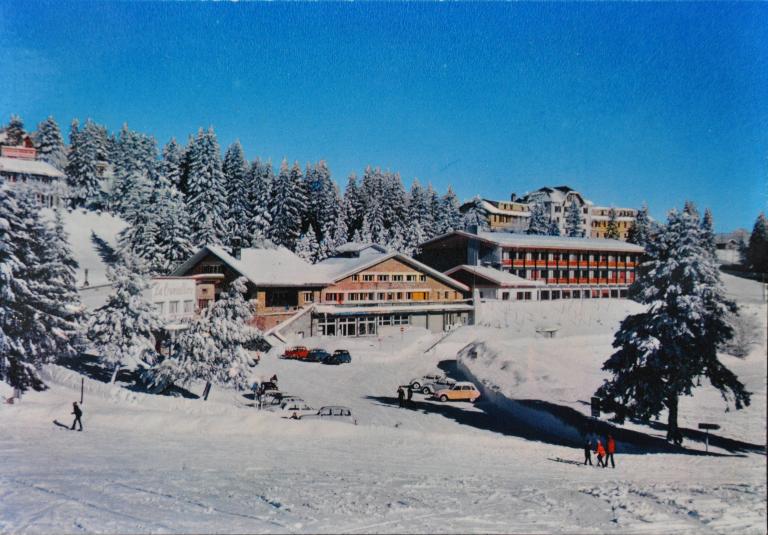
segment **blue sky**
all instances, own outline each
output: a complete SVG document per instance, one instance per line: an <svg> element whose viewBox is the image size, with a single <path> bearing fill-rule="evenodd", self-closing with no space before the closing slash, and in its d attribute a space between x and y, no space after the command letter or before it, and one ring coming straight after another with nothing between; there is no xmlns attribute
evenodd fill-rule
<svg viewBox="0 0 768 535"><path fill-rule="evenodd" d="M116 131L123 122L164 142L173 136L182 141L201 126L214 125L222 146L240 138L248 157L310 161L326 159L342 187L348 174L371 164L398 171L408 183L415 176L443 191L450 183L462 199L476 194L500 200L546 185L570 184L600 205L637 206L647 201L655 218L688 199L713 210L718 231L751 226L768 199L768 5L728 3L406 4L160 3L0 2L0 121L17 112L31 126L52 113L66 132L72 117L91 118Z"/></svg>

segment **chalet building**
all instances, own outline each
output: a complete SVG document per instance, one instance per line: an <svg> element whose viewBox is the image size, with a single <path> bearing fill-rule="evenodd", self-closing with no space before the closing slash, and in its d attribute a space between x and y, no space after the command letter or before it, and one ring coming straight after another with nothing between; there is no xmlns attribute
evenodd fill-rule
<svg viewBox="0 0 768 535"><path fill-rule="evenodd" d="M535 280L528 280L505 271L489 267L463 264L446 271L446 275L476 290L478 299L492 299L517 301L539 300L539 290L546 285L543 281Z"/></svg>
<svg viewBox="0 0 768 535"><path fill-rule="evenodd" d="M566 185L556 187L544 187L520 197L513 193L508 201L481 200L481 206L486 214L489 228L494 231L523 232L529 227L531 205L539 202L543 207L546 215L559 226L561 235L566 235L566 218L568 209L574 201L582 214L581 224L583 236L594 238L605 238L608 222L610 218L610 207L596 206L577 191ZM637 216L637 210L630 208L613 208L616 210L620 239L626 240L629 229ZM460 208L465 212L474 203L467 203Z"/></svg>
<svg viewBox="0 0 768 535"><path fill-rule="evenodd" d="M247 279L247 298L255 303L256 313L253 324L261 330L268 331L290 319L319 299L321 289L327 285L327 279L312 266L290 251L281 247L254 249L250 248L244 249L234 248L229 252L219 246L208 245L204 247L173 272L172 276L193 278L197 281L196 292L197 309L204 308L217 299L233 280L242 276Z"/></svg>
<svg viewBox="0 0 768 535"><path fill-rule="evenodd" d="M544 283L537 291L540 300L626 297L628 288L635 278L635 269L644 250L640 246L617 240L561 237L519 234L500 232L477 232L454 231L437 237L422 244L418 259L438 270L459 276L466 285L472 279L467 276L468 270L453 270L459 266L479 266L499 270L516 276L521 279Z"/></svg>
<svg viewBox="0 0 768 535"><path fill-rule="evenodd" d="M314 266L329 279L329 284L321 291L321 298L313 315L313 333L329 336L360 336L373 335L410 325L426 328L434 332L440 332L471 321L473 308L465 299L470 291L467 286L403 254L389 251L377 245L347 244L337 250L335 255Z"/></svg>
<svg viewBox="0 0 768 535"><path fill-rule="evenodd" d="M255 302L256 308L253 324L267 333L282 338L287 335L312 336L373 336L391 329L400 330L412 325L438 332L472 321L472 306L465 300L470 290L467 286L405 255L388 251L376 245L348 244L339 248L334 256L314 265L309 264L285 248L235 249L229 252L218 246L205 246L174 272L172 276L193 278L196 282L197 307L201 308L218 298L233 280L240 276L247 278L247 298Z"/></svg>
<svg viewBox="0 0 768 535"><path fill-rule="evenodd" d="M35 197L40 205L44 207L60 207L66 196L67 188L65 180L65 174L46 162L36 160L36 148L24 145L19 147L7 146L0 147L0 184L6 185L10 188L31 192Z"/></svg>

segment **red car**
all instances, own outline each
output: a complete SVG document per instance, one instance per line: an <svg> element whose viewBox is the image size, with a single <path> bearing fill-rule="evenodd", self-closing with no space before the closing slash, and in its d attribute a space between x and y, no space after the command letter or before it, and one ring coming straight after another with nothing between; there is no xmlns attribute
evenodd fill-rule
<svg viewBox="0 0 768 535"><path fill-rule="evenodd" d="M309 348L302 346L297 346L295 347L287 348L281 358L288 359L298 359L302 360L307 358L309 354Z"/></svg>

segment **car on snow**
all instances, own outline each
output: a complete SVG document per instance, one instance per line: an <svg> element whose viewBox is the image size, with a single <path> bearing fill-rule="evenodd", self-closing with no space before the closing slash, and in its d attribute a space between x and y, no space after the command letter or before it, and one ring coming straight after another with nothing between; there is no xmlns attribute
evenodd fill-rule
<svg viewBox="0 0 768 535"><path fill-rule="evenodd" d="M409 384L414 391L421 391L422 386L426 384L433 383L445 378L445 375L433 374L429 374L423 376L419 378L412 379Z"/></svg>
<svg viewBox="0 0 768 535"><path fill-rule="evenodd" d="M457 382L453 379L443 376L431 382L425 382L421 388L421 392L426 395L434 395L438 391L444 389L450 389Z"/></svg>
<svg viewBox="0 0 768 535"><path fill-rule="evenodd" d="M346 363L351 363L352 360L349 351L345 350L335 350L334 353L321 362L324 364L335 365Z"/></svg>
<svg viewBox="0 0 768 535"><path fill-rule="evenodd" d="M357 425L357 420L353 415L350 408L342 406L323 406L314 414L304 415L299 418L302 420L313 420L338 421L350 423Z"/></svg>
<svg viewBox="0 0 768 535"><path fill-rule="evenodd" d="M320 348L315 348L310 350L304 360L308 362L323 362L332 355L325 350Z"/></svg>
<svg viewBox="0 0 768 535"><path fill-rule="evenodd" d="M293 400L285 401L277 407L273 409L276 412L281 413L283 418L299 419L305 415L316 414L317 410L303 401Z"/></svg>
<svg viewBox="0 0 768 535"><path fill-rule="evenodd" d="M449 388L445 388L437 391L434 395L437 399L443 402L450 401L467 401L474 403L480 396L480 392L473 383L461 381L462 382L457 382Z"/></svg>
<svg viewBox="0 0 768 535"><path fill-rule="evenodd" d="M294 346L286 349L281 358L286 359L296 359L301 360L306 359L309 353L309 349L304 346Z"/></svg>

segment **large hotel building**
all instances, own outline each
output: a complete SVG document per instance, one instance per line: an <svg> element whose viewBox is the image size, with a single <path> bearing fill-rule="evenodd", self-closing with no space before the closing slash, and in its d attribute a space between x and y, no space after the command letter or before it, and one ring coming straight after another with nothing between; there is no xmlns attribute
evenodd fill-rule
<svg viewBox="0 0 768 535"><path fill-rule="evenodd" d="M482 207L487 215L487 223L491 230L524 232L528 227L531 206L535 203L541 203L547 216L559 226L561 235L566 233L566 213L572 202L576 202L582 215L582 229L584 237L595 238L605 238L611 210L615 210L620 239L626 240L630 228L636 217L637 210L630 208L617 208L596 206L578 192L567 186L543 187L522 197L512 194L509 201L481 200ZM462 210L466 211L472 203L468 203L462 206Z"/></svg>
<svg viewBox="0 0 768 535"><path fill-rule="evenodd" d="M635 269L644 250L641 246L617 240L532 235L503 232L477 232L455 231L437 237L422 244L418 259L429 266L449 274L473 289L482 285L486 288L495 288L494 297L511 300L530 299L550 300L555 299L610 298L626 297L629 286L635 279ZM505 273L505 278L494 277L488 268ZM503 292L502 287L515 288Z"/></svg>

